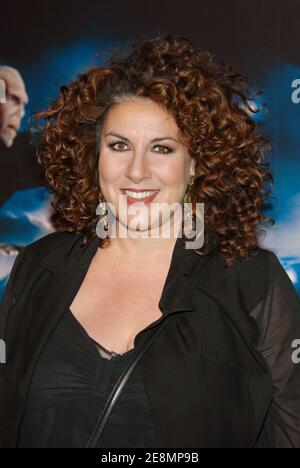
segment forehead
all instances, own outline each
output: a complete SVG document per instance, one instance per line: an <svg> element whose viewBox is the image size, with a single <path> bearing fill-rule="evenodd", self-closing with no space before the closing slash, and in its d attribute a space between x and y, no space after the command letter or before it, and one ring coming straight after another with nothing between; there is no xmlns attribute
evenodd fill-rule
<svg viewBox="0 0 300 468"><path fill-rule="evenodd" d="M25 85L20 75L17 74L10 71L9 71L0 72L0 78L2 78L5 82L7 90L10 94L13 94L19 97L23 102L27 104L28 102L28 97L26 92Z"/></svg>
<svg viewBox="0 0 300 468"><path fill-rule="evenodd" d="M133 135L142 130L149 133L156 132L160 128L176 134L178 133L178 127L172 114L163 107L150 99L146 98L137 98L135 99L127 99L119 103L112 106L109 111L105 123L105 129L111 128L110 129L118 127L118 130L128 131Z"/></svg>

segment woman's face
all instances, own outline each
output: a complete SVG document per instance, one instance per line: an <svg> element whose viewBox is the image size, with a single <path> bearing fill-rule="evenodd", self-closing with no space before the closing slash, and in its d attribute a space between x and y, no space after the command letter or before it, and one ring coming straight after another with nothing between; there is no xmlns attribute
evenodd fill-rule
<svg viewBox="0 0 300 468"><path fill-rule="evenodd" d="M103 124L99 149L99 185L105 200L114 206L117 221L131 232L136 231L145 233L166 223L171 224L173 213L170 209L172 204L177 203L177 207L182 203L191 175L194 175L194 161L189 155L186 147L180 139L180 131L173 116L166 111L153 101L146 98L137 98L124 101L111 107ZM158 210L153 210L154 205L161 207L161 217ZM138 190L141 196L145 198L136 198ZM155 197L147 200L148 195Z"/></svg>

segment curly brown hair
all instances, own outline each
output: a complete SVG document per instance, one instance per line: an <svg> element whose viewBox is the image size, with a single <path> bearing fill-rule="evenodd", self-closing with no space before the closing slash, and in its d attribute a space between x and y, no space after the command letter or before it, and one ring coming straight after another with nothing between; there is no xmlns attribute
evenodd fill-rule
<svg viewBox="0 0 300 468"><path fill-rule="evenodd" d="M249 104L248 78L233 71L230 64L217 61L212 54L197 47L186 37L175 38L170 35L160 35L153 38L134 41L114 51L103 66L89 67L72 82L60 88L60 96L44 111L35 113L34 124L38 131L37 159L44 172L51 193L57 229L83 233L83 245L96 234L97 215L96 210L99 200L99 175L98 171L99 145L104 120L111 106L127 96L147 97L160 104L173 115L178 126L184 136L190 155L196 159L195 178L190 199L192 203L201 202L205 204L204 246L196 252L204 255L211 244L224 254L226 266L232 265L238 254L243 261L251 254L257 253L258 243L258 225L268 220L275 224L274 218L266 217L262 213L274 183L265 155L269 147L268 139L258 131L256 122L250 117L249 112L254 112ZM110 238L100 240L103 248ZM269 182L271 186L267 191L265 186Z"/></svg>

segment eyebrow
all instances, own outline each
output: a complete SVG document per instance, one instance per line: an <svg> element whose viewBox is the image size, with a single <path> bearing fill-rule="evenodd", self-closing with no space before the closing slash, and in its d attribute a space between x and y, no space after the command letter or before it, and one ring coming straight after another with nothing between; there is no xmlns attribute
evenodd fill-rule
<svg viewBox="0 0 300 468"><path fill-rule="evenodd" d="M174 138L169 136L164 136L166 137L159 137L152 139L150 143L152 143L158 141L170 139L175 141L179 143L180 143L180 141ZM121 135L114 132L110 132L105 134L105 137L109 135L115 136L116 137L121 138L127 141L131 141L129 139Z"/></svg>

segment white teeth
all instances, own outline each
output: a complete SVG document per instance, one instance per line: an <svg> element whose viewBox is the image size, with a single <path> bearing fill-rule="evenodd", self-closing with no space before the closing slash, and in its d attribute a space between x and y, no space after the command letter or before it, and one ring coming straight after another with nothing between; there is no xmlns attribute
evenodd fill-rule
<svg viewBox="0 0 300 468"><path fill-rule="evenodd" d="M136 192L126 191L125 193L132 198L141 199L151 196L154 192L153 191L143 192Z"/></svg>

